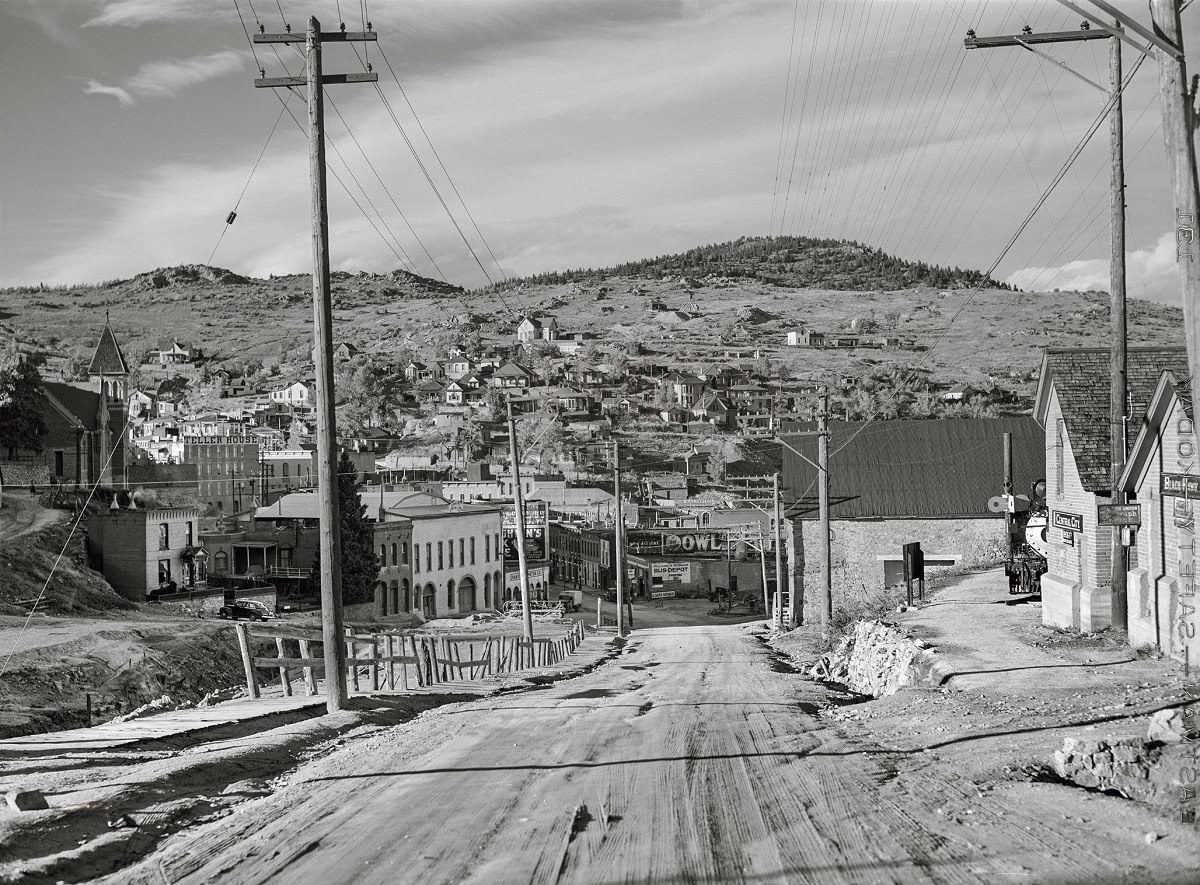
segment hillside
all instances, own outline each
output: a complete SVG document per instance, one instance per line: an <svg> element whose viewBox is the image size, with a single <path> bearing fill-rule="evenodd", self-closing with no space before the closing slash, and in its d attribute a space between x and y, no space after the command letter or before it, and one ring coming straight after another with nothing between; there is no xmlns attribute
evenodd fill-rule
<svg viewBox="0 0 1200 885"><path fill-rule="evenodd" d="M968 285L979 273L939 269L951 283L943 287L852 284L935 272L925 266L908 264L856 244L776 240L741 240L600 271L573 271L508 282L496 289L469 291L397 270L386 274L333 274L335 338L385 358L435 358L456 340L509 342L520 314L553 315L564 332L591 332L597 339L590 356L636 341L659 361L685 368L736 352L751 358L756 350L797 380L861 377L892 366L917 366L941 383L982 383L1002 377L1028 394L1044 347L1108 346L1108 295L1101 293L1024 293L993 287L976 292ZM0 290L0 325L60 359L90 354L107 313L130 360L172 337L201 348L214 368L227 361L253 359L280 366L282 375L299 375L310 361L312 325L311 280L306 273L254 280L223 269L187 266L153 271L128 279L87 286ZM1184 344L1181 310L1133 298L1129 302L1129 340L1135 344ZM858 331L900 339L900 346L872 349L814 349L783 346L787 332L805 326L827 333ZM819 288L791 284L807 273L830 284Z"/></svg>
<svg viewBox="0 0 1200 885"><path fill-rule="evenodd" d="M506 281L485 291L509 289L525 284L587 282L600 282L609 277L661 278L666 275L697 277L721 276L757 281L777 286L840 290L892 289L925 286L939 288L973 286L982 283L992 288L1010 288L977 271L943 267L907 261L853 241L782 236L778 237L743 237L730 242L694 248L685 252L626 263L599 270L587 269L552 272Z"/></svg>

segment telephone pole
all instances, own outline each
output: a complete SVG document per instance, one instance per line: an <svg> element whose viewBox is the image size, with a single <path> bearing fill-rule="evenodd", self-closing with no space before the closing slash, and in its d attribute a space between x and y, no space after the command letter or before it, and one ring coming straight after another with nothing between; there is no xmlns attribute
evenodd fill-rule
<svg viewBox="0 0 1200 885"><path fill-rule="evenodd" d="M819 529L819 558L822 600L822 632L828 635L832 628L833 604L831 565L831 536L830 521L828 451L829 431L828 427L829 405L827 387L822 384L819 395L820 410L818 416L818 483Z"/></svg>
<svg viewBox="0 0 1200 885"><path fill-rule="evenodd" d="M613 442L614 469L615 523L614 540L615 554L614 558L616 575L616 606L617 610L616 623L618 636L624 636L626 631L625 612L625 582L626 572L623 530L624 522L621 493L621 477L619 443Z"/></svg>
<svg viewBox="0 0 1200 885"><path fill-rule="evenodd" d="M1110 311L1112 332L1110 362L1110 503L1125 503L1119 481L1125 466L1125 442L1127 339L1125 244L1125 189L1123 156L1122 69L1120 22L1093 30L1086 20L1078 31L1034 34L1027 28L1021 35L978 38L970 31L964 43L968 49L1019 46L1048 60L1103 91L1101 87L1034 47L1038 44L1051 44L1099 39L1109 41L1110 195ZM1111 568L1110 587L1111 622L1114 629L1127 629L1127 551L1122 542L1120 527L1110 529Z"/></svg>
<svg viewBox="0 0 1200 885"><path fill-rule="evenodd" d="M525 546L524 495L520 475L516 425L510 400L508 404L508 424L510 440L510 453L512 462L519 577L519 585L522 601L523 637L527 643L533 640L532 612L529 594L528 568Z"/></svg>
<svg viewBox="0 0 1200 885"><path fill-rule="evenodd" d="M317 361L317 426L321 601L327 713L336 713L343 708L346 695L346 654L341 591L341 556L333 360L323 97L324 84L377 81L376 73L326 75L322 73L322 43L327 42L357 42L377 40L375 32L321 32L319 20L310 16L306 34L254 34L253 43L304 43L308 77L267 78L263 70L254 84L257 88L306 86L309 124L309 163L311 188L314 322L314 354Z"/></svg>
<svg viewBox="0 0 1200 885"><path fill-rule="evenodd" d="M781 630L785 621L784 608L783 576L782 559L782 541L779 473L775 472L773 479L774 531L774 548L776 584L776 628ZM791 615L791 600L789 596L786 619L789 629L793 626Z"/></svg>
<svg viewBox="0 0 1200 885"><path fill-rule="evenodd" d="M1172 47L1172 52L1159 46L1157 54L1164 133L1174 192L1175 218L1176 260L1180 267L1187 347L1192 379L1200 378L1200 244L1200 186L1198 178L1195 132L1198 122L1194 107L1197 97L1197 81L1194 77L1189 87L1183 52L1183 32L1180 15L1181 4L1173 0L1151 0L1150 5L1152 19L1157 35ZM1192 383L1193 409L1200 401L1200 383Z"/></svg>

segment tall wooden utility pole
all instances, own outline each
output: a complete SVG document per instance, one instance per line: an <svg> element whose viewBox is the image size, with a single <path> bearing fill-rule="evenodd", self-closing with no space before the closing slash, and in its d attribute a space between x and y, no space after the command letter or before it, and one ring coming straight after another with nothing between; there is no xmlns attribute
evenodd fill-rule
<svg viewBox="0 0 1200 885"><path fill-rule="evenodd" d="M1200 334L1200 203L1195 136L1198 120L1194 105L1197 98L1195 81L1189 86L1183 53L1183 33L1180 16L1181 4L1175 0L1151 0L1150 6L1153 23L1158 36L1175 50L1168 51L1159 46L1157 53L1164 134L1174 191L1176 259L1181 271L1182 297L1192 388L1193 410L1200 401Z"/></svg>
<svg viewBox="0 0 1200 885"><path fill-rule="evenodd" d="M360 42L377 40L375 32L321 32L318 19L310 17L306 34L256 34L254 43L305 43L307 77L266 78L263 71L255 87L306 86L309 124L309 160L312 212L313 292L315 327L314 355L317 362L317 431L322 619L327 710L331 714L343 709L346 692L346 653L342 611L340 531L332 334L323 99L323 86L332 83L371 82L378 80L376 73L322 75L322 43L327 42Z"/></svg>
<svg viewBox="0 0 1200 885"><path fill-rule="evenodd" d="M622 502L621 477L619 443L614 442L613 447L614 469L615 522L614 539L614 559L616 575L616 584L617 632L618 636L624 636L626 631L625 608L625 581L626 573L624 541L624 522Z"/></svg>
<svg viewBox="0 0 1200 885"><path fill-rule="evenodd" d="M761 572L763 592L764 612L766 617L770 618L770 597L768 587L768 576L766 559L765 536L760 522L758 529L758 535L760 559ZM777 577L777 588L778 586L778 575Z"/></svg>
<svg viewBox="0 0 1200 885"><path fill-rule="evenodd" d="M530 599L527 561L525 543L524 495L520 475L516 425L511 402L508 402L508 424L510 440L510 453L513 471L514 499L519 577L519 585L522 601L523 636L526 642L531 642L533 638L532 613Z"/></svg>
<svg viewBox="0 0 1200 885"><path fill-rule="evenodd" d="M831 535L830 520L828 451L829 433L828 425L829 405L827 386L821 385L819 398L820 406L818 417L818 493L819 515L819 559L822 599L822 631L827 634L832 629L833 607L831 564Z"/></svg>
<svg viewBox="0 0 1200 885"><path fill-rule="evenodd" d="M780 493L779 472L773 476L774 532L775 578L776 582L777 628L782 629L785 620L789 629L794 625L792 621L792 600L788 599L786 617L784 613L784 592L782 558L782 527L780 501Z"/></svg>
<svg viewBox="0 0 1200 885"><path fill-rule="evenodd" d="M1110 504L1123 504L1125 500L1120 481L1125 466L1126 448L1124 427L1127 408L1126 346L1127 342L1125 235L1125 187L1123 154L1122 75L1121 41L1115 37L1109 37L1110 86L1112 106L1109 113L1111 166L1110 187L1110 219L1111 241L1110 278L1110 310L1112 329L1110 368L1111 376L1110 399L1110 445L1111 449ZM1114 629L1127 630L1127 551L1122 541L1121 527L1110 527L1111 569L1111 622Z"/></svg>
<svg viewBox="0 0 1200 885"><path fill-rule="evenodd" d="M1039 44L1050 44L1102 39L1109 40L1109 80L1108 97L1110 128L1110 307L1111 329L1110 372L1110 503L1124 503L1124 496L1120 486L1126 455L1124 426L1127 407L1126 354L1127 335L1125 245L1125 191L1123 158L1122 67L1120 22L1113 26L1099 25L1094 31L1086 21L1079 31L1013 35L979 38L970 33L965 41L966 48L988 48L1019 46L1048 60L1102 91L1102 87L1034 47ZM1115 629L1127 629L1127 551L1122 542L1120 527L1110 529L1111 570L1110 585L1111 622Z"/></svg>

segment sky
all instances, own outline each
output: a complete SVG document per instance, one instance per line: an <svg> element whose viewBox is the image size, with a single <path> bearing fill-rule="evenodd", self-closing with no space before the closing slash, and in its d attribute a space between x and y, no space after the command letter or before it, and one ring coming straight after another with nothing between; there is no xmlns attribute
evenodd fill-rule
<svg viewBox="0 0 1200 885"><path fill-rule="evenodd" d="M324 46L325 73L376 70L380 82L326 87L331 263L335 270L385 272L399 267L470 288L508 277L634 260L748 236L791 235L849 238L911 260L992 271L997 278L1034 290L1108 288L1108 124L1104 122L1008 252L1004 248L1103 108L1104 95L1078 77L1107 84L1107 40L1048 47L1075 75L1023 49L964 50L966 29L985 35L1079 29L1080 17L1052 1L876 0L316 0L0 0L0 286L100 282L171 265L208 263L251 276L306 272L312 267L304 90L256 89L255 77L303 73L302 50L251 45L244 30L303 31L311 14L328 30L371 22L379 43ZM1129 296L1179 303L1171 187L1161 131L1156 65L1150 57L1124 90ZM1200 3L1183 12L1189 72L1200 72ZM1126 73L1140 53L1124 46ZM1145 4L1123 4L1144 22Z"/></svg>

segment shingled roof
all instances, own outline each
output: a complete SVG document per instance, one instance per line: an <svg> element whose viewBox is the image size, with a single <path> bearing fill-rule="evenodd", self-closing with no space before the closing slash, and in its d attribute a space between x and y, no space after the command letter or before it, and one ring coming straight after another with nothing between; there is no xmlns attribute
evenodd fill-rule
<svg viewBox="0 0 1200 885"><path fill-rule="evenodd" d="M1106 495L1111 489L1110 399L1111 379L1111 351L1106 348L1079 348L1075 349L1048 349L1044 354L1035 402L1035 417L1044 424L1046 420L1051 389L1057 395L1080 479L1085 491ZM1127 349L1126 372L1128 399L1129 403L1127 445L1130 450L1163 371L1170 371L1179 377L1187 377L1189 369L1186 349L1182 347L1131 347Z"/></svg>
<svg viewBox="0 0 1200 885"><path fill-rule="evenodd" d="M111 328L106 321L91 362L88 369L89 376L108 375L129 375L129 370Z"/></svg>
<svg viewBox="0 0 1200 885"><path fill-rule="evenodd" d="M1045 475L1045 434L1041 426L1030 417L992 419L893 420L869 422L829 422L830 513L834 519L877 518L982 518L1003 516L989 509L988 501L1003 492L1003 433L1012 433L1014 492L1023 493ZM798 436L784 435L782 483L787 516L808 519L817 517L817 436L812 433ZM816 423L805 422L797 429L816 430Z"/></svg>

